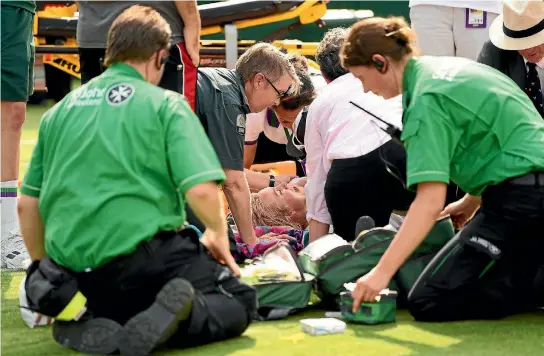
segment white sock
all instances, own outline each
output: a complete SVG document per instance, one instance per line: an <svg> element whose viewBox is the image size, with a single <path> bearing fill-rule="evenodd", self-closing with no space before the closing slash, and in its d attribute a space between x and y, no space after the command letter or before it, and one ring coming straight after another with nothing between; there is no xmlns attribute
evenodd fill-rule
<svg viewBox="0 0 544 356"><path fill-rule="evenodd" d="M13 181L0 182L0 200L1 222L1 232L2 238L8 234L10 230L18 227L17 204L17 199L18 181L13 179Z"/></svg>

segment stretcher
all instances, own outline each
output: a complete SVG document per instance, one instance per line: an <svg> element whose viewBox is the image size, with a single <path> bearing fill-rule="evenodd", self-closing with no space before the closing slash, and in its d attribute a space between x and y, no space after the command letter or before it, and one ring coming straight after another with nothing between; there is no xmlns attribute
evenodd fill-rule
<svg viewBox="0 0 544 356"><path fill-rule="evenodd" d="M238 57L258 41L238 41L237 30L277 26L259 41L271 42L275 46L310 57L314 56L318 45L317 42L304 42L293 40L279 40L303 25L316 24L319 29L326 25L322 19L331 17L331 12L342 12L342 17L351 10L327 10L327 0L286 1L280 0L266 1L252 0L231 0L198 6L202 22L202 37L207 38L221 36L225 39L201 40L201 67L233 67ZM76 34L78 17L77 6L74 1L37 1L37 14L34 25L35 44L37 56L35 92L47 91L43 69L45 64L52 66L76 78L80 78L80 66L77 50ZM366 11L363 15L356 16L372 17L373 11ZM317 69L318 65L310 59L309 65ZM351 11L356 14L362 11Z"/></svg>

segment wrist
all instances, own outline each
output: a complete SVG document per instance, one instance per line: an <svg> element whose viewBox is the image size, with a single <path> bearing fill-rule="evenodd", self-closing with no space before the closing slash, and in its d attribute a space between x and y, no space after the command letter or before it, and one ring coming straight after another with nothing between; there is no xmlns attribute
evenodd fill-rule
<svg viewBox="0 0 544 356"><path fill-rule="evenodd" d="M268 187L275 187L276 185L276 177L274 175L270 175L269 178L269 183Z"/></svg>

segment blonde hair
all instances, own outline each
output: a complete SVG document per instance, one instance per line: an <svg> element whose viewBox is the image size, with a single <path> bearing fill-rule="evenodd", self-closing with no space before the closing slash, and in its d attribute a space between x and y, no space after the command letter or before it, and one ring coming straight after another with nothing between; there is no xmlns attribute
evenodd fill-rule
<svg viewBox="0 0 544 356"><path fill-rule="evenodd" d="M267 204L259 197L257 193L253 193L251 196L252 222L254 227L261 226L283 226L301 230L305 228L299 223L295 222L292 218L287 215L285 210L275 204Z"/></svg>

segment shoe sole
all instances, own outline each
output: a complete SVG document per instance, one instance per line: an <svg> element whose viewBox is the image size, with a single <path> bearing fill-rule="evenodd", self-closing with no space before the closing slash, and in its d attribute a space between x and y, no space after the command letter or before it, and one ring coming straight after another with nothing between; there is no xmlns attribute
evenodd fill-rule
<svg viewBox="0 0 544 356"><path fill-rule="evenodd" d="M165 285L157 295L154 303L146 310L138 314L129 320L124 326L124 332L119 341L119 348L121 355L140 356L148 355L157 347L168 339L177 329L180 322L188 318L192 309L192 304L194 296L194 289L186 279L176 278L171 280Z"/></svg>
<svg viewBox="0 0 544 356"><path fill-rule="evenodd" d="M56 321L53 325L53 337L57 343L66 348L71 348L83 353L90 354L110 354L118 351L118 341L125 332L122 326L111 319L97 318L82 322L62 322Z"/></svg>

